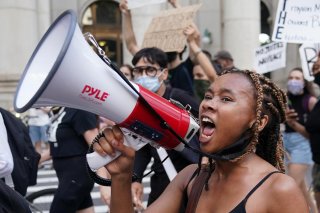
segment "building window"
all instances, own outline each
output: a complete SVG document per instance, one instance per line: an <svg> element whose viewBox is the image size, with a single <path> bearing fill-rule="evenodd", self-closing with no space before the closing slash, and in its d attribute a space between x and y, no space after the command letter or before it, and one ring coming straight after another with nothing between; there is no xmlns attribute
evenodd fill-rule
<svg viewBox="0 0 320 213"><path fill-rule="evenodd" d="M260 26L261 26L259 38L260 44L263 45L271 42L271 35L270 18L270 13L266 5L261 0L260 5L260 11L261 9L260 16Z"/></svg>
<svg viewBox="0 0 320 213"><path fill-rule="evenodd" d="M119 3L111 0L107 1L103 0L99 0L89 5L85 10L82 17L82 28L83 32L90 32L95 38L99 44L101 48L105 51L108 58L119 66L122 64L123 58L122 48L121 29L121 13L119 9Z"/></svg>

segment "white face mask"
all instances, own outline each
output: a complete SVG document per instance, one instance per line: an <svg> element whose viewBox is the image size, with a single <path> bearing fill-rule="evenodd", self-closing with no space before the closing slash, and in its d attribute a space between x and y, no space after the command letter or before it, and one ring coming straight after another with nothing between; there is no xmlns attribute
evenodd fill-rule
<svg viewBox="0 0 320 213"><path fill-rule="evenodd" d="M303 82L299 80L292 79L287 82L287 88L290 93L294 95L298 95L303 93L304 86L304 82Z"/></svg>
<svg viewBox="0 0 320 213"><path fill-rule="evenodd" d="M137 78L133 81L138 84L139 84L149 90L153 92L157 92L158 91L160 87L162 82L159 82L158 77L141 76Z"/></svg>

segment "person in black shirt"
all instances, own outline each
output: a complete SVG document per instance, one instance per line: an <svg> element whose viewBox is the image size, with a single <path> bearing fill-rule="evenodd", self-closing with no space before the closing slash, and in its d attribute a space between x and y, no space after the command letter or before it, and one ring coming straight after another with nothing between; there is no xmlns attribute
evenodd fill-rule
<svg viewBox="0 0 320 213"><path fill-rule="evenodd" d="M143 48L135 54L132 60L132 64L134 65L133 72L133 81L137 83L158 95L163 97L168 100L172 99L179 102L184 106L188 105L191 106L191 113L196 117L198 117L198 102L186 92L180 89L167 86L164 82L168 76L167 61L166 54L161 50L157 48ZM149 144L147 144L141 149L137 151L136 156L134 170L135 174L139 177L142 177L145 170L152 157L154 161L153 165L154 173L151 177L151 191L149 195L148 204L149 205L158 198L170 182L169 176L170 176L161 164L160 152L159 154L156 149ZM178 152L174 150L168 150L169 159L166 161L171 161L177 172L178 172L187 166L198 161L199 156L189 150L185 150L182 152ZM132 183L132 189L134 196L134 201L139 204L143 195L143 187L141 183L142 179L139 179L138 182ZM198 146L197 138L195 136L190 142L194 146Z"/></svg>
<svg viewBox="0 0 320 213"><path fill-rule="evenodd" d="M186 48L185 46L185 49L181 52L168 52L166 53L168 58L169 68L169 78L168 82L172 87L181 89L187 92L191 95L194 95L193 86L192 69L193 71L194 64L189 57L184 61L182 60L182 56Z"/></svg>
<svg viewBox="0 0 320 213"><path fill-rule="evenodd" d="M312 154L314 163L313 170L313 188L317 205L319 210L320 210L320 101L318 100L312 111L310 113L308 117L306 122L305 127L309 134ZM314 82L315 83L320 86L320 53L319 51L317 61L314 63L313 68Z"/></svg>
<svg viewBox="0 0 320 213"><path fill-rule="evenodd" d="M59 181L58 188L56 192L50 209L50 213L73 212L81 211L83 213L92 213L94 212L92 199L90 194L94 183L87 173L86 162L86 154L91 143L98 133L97 124L98 126L98 120L97 116L89 112L81 110L69 108L61 108L55 123L54 121L51 125L56 125L57 128L50 133L50 150L53 162L53 166L56 172Z"/></svg>

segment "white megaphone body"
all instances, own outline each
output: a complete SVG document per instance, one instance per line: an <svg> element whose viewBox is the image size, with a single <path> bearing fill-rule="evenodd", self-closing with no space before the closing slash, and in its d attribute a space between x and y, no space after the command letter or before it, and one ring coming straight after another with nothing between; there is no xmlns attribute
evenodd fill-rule
<svg viewBox="0 0 320 213"><path fill-rule="evenodd" d="M97 55L85 39L77 23L77 17L73 11L69 10L59 16L44 35L34 51L28 63L20 80L14 99L14 107L17 112L23 112L32 107L49 106L61 106L85 110L107 118L117 123L124 132L126 137L135 134L129 145L137 150L147 143L154 143L167 149L174 149L181 152L185 146L167 129L162 126L158 118L148 109L139 96L117 72ZM131 84L177 134L187 142L194 136L199 127L187 110L178 107L161 97L136 84ZM103 166L115 158L103 157L94 152L87 155L88 164L93 169L97 169Z"/></svg>

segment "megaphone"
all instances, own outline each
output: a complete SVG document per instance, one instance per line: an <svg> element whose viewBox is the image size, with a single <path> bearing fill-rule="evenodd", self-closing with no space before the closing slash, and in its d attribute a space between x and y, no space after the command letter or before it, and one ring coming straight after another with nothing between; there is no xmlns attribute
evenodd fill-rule
<svg viewBox="0 0 320 213"><path fill-rule="evenodd" d="M14 107L17 112L23 112L32 107L51 106L61 106L85 110L109 119L118 124L123 131L132 136L134 142L129 144L137 150L147 143L152 143L167 149L183 150L185 145L163 126L157 117L140 99L144 98L147 102L181 138L188 142L194 135L199 127L196 121L187 110L177 106L165 99L134 83L130 86L115 70L114 67L102 60L87 42L80 30L75 12L71 10L67 10L58 17L49 28L38 44L27 64L18 85L14 100ZM108 157L103 157L94 152L87 155L88 164L93 169L97 169L107 164L121 153L112 158ZM133 88L140 93L135 93Z"/></svg>

